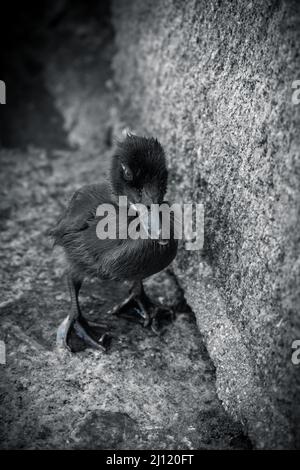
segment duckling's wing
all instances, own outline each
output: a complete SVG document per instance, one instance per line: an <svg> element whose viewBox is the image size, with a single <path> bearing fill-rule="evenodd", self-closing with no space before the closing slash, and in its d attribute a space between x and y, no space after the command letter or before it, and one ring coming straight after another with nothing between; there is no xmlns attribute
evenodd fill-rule
<svg viewBox="0 0 300 470"><path fill-rule="evenodd" d="M82 187L74 193L65 211L59 219L55 228L49 232L54 239L54 244L62 245L64 237L69 234L83 231L89 228L90 224L94 222L97 208L100 204L107 203L112 203L111 198L111 190L109 184L105 182L98 184L86 185Z"/></svg>

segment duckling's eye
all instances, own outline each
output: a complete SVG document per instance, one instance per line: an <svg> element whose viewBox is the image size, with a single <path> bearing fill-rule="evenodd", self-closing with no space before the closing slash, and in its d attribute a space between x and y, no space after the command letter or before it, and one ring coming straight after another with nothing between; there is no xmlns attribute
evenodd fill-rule
<svg viewBox="0 0 300 470"><path fill-rule="evenodd" d="M123 176L125 180L130 181L132 181L133 177L133 175L129 168L127 167L123 164L121 164L123 172Z"/></svg>

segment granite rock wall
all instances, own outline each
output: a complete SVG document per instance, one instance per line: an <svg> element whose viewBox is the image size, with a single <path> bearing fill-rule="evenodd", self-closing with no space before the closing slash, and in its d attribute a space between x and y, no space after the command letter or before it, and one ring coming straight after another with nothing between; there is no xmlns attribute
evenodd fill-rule
<svg viewBox="0 0 300 470"><path fill-rule="evenodd" d="M176 274L197 317L197 322L217 371L217 390L225 409L242 424L257 447L298 447L297 426L299 419L299 367L292 364L292 342L300 337L299 308L300 304L299 217L300 185L299 137L299 105L293 99L293 82L300 78L299 63L299 8L297 2L289 1L210 1L144 0L114 0L112 10L117 52L114 57L113 66L119 110L124 124L138 132L157 136L165 147L170 171L170 196L172 200L202 202L205 208L205 238L203 251L188 251L182 246L174 267Z"/></svg>

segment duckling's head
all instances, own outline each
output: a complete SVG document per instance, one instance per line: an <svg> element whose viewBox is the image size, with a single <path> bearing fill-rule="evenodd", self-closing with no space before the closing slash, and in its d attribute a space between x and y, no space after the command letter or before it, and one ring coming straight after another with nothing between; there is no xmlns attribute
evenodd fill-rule
<svg viewBox="0 0 300 470"><path fill-rule="evenodd" d="M152 204L159 204L163 201L167 186L168 171L167 171L164 151L161 145L156 139L127 134L126 138L122 141L118 143L117 150L112 159L111 172L111 181L114 193L118 196L127 196L128 202L132 204L140 203L148 207Z"/></svg>

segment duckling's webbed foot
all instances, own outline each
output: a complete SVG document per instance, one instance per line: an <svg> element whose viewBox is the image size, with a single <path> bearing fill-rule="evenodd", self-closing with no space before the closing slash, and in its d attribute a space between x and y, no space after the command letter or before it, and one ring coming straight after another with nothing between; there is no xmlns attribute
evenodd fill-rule
<svg viewBox="0 0 300 470"><path fill-rule="evenodd" d="M154 333L158 335L162 335L165 331L167 325L174 321L175 317L174 309L171 307L166 306L157 304L154 304L153 310L152 313L152 317L151 328Z"/></svg>
<svg viewBox="0 0 300 470"><path fill-rule="evenodd" d="M84 318L81 313L78 298L79 291L81 286L81 282L75 281L70 277L69 283L71 298L71 311L68 317L60 325L57 332L57 343L58 347L65 348L72 352L77 352L86 348L89 347L100 350L106 350L109 342L109 338L107 334L100 325L89 324Z"/></svg>
<svg viewBox="0 0 300 470"><path fill-rule="evenodd" d="M163 306L152 301L147 295L144 290L142 283L139 282L134 284L129 296L120 304L114 307L111 313L124 317L130 320L137 318L140 323L145 327L151 326L152 331L156 334L160 335L163 333L165 324L169 323L174 317L174 312L172 308Z"/></svg>
<svg viewBox="0 0 300 470"><path fill-rule="evenodd" d="M124 301L117 305L112 309L110 313L132 320L136 319L145 327L149 326L151 322L151 317L149 312L150 300L146 295L144 291L143 287L141 283L135 283L131 289L130 294Z"/></svg>
<svg viewBox="0 0 300 470"><path fill-rule="evenodd" d="M73 322L69 315L60 325L57 332L57 343L58 347L62 347L67 349L72 352L77 352L86 348L87 347L106 351L109 344L109 338L106 332L99 327L92 327L83 317L73 320Z"/></svg>

